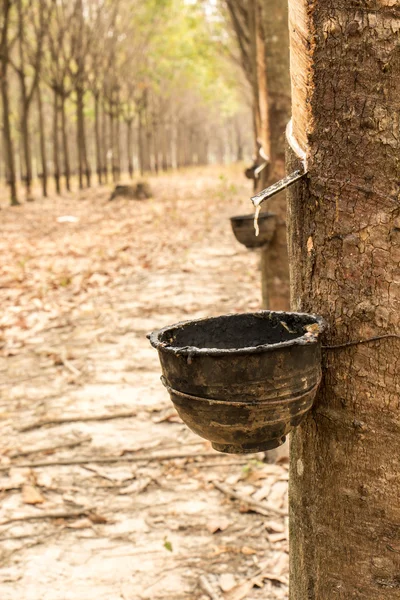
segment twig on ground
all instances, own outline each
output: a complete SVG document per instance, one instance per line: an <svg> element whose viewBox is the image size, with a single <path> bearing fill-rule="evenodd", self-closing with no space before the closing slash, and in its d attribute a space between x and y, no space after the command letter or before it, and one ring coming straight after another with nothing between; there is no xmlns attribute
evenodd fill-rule
<svg viewBox="0 0 400 600"><path fill-rule="evenodd" d="M159 461L160 462L176 459L184 459L219 456L214 452L192 453L151 454L135 456L106 457L102 458L89 457L80 459L48 461L41 461L29 463L11 464L0 466L0 472L9 470L11 468L37 468L42 467L65 466L96 464L115 464L120 463L143 462Z"/></svg>
<svg viewBox="0 0 400 600"><path fill-rule="evenodd" d="M65 356L61 356L61 360L63 365L73 374L78 377L82 376L82 372L77 369Z"/></svg>
<svg viewBox="0 0 400 600"><path fill-rule="evenodd" d="M34 515L27 515L19 517L13 517L9 519L4 521L0 521L0 526L7 525L11 523L31 521L35 520L58 519L71 519L88 516L91 511L87 509L83 510L67 512L54 512L42 513Z"/></svg>
<svg viewBox="0 0 400 600"><path fill-rule="evenodd" d="M30 449L23 451L14 452L8 455L10 459L11 458L16 458L38 453L50 452L56 450L67 448L73 448L81 445L92 440L91 436L86 436L76 440L67 441L57 444L51 445Z"/></svg>
<svg viewBox="0 0 400 600"><path fill-rule="evenodd" d="M42 544L46 542L49 538L53 537L53 534L51 534L36 540L22 547L17 548L8 552L4 555L1 558L2 562L7 560L13 555L21 551L26 550L31 548Z"/></svg>
<svg viewBox="0 0 400 600"><path fill-rule="evenodd" d="M213 486L226 495L230 497L238 500L242 502L248 506L252 511L256 512L265 516L269 516L271 512L273 512L281 516L287 516L287 512L269 505L253 500L250 496L236 492L231 488L216 481L212 481Z"/></svg>
<svg viewBox="0 0 400 600"><path fill-rule="evenodd" d="M223 460L220 462L203 462L198 464L194 463L194 466L197 468L220 467L235 466L245 466L248 464L248 460L247 462L236 460L231 460L227 459L229 460Z"/></svg>
<svg viewBox="0 0 400 600"><path fill-rule="evenodd" d="M6 387L14 384L17 385L21 383L42 377L46 377L45 373L41 372L41 373L29 376L29 377L24 378L20 378L9 380L5 382L0 382L0 387Z"/></svg>
<svg viewBox="0 0 400 600"><path fill-rule="evenodd" d="M202 590L203 591L208 595L211 600L221 600L221 595L214 590L212 585L206 575L201 575L199 579L199 585Z"/></svg>
<svg viewBox="0 0 400 600"><path fill-rule="evenodd" d="M128 412L113 413L102 415L92 416L88 416L82 415L74 417L63 417L51 419L45 419L25 426L19 429L20 432L26 432L46 426L52 425L56 425L68 423L80 422L105 421L123 418L129 418L133 417L137 415L137 411L126 411Z"/></svg>

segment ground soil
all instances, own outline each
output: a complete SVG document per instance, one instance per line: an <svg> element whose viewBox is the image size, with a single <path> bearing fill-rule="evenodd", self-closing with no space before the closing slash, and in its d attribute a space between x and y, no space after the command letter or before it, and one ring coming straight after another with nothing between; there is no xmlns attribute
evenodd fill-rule
<svg viewBox="0 0 400 600"><path fill-rule="evenodd" d="M120 199L108 203L111 187L54 197L15 208L1 206L0 365L1 470L0 475L0 596L2 600L138 600L142 599L201 600L287 599L287 463L267 464L263 455L233 456L219 454L182 424L162 386L157 354L150 346L145 335L152 330L188 318L258 309L261 303L259 253L246 250L233 238L228 217L251 212L250 187L239 167L212 167L165 175L150 180L155 198L144 201ZM230 498L232 492L242 496L241 500Z"/></svg>

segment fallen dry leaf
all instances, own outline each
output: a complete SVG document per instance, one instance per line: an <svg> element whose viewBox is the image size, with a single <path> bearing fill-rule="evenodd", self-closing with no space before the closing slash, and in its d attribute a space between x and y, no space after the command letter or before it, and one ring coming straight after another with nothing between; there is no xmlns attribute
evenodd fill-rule
<svg viewBox="0 0 400 600"><path fill-rule="evenodd" d="M254 587L254 583L252 579L243 582L225 594L224 595L224 600L243 600L249 593Z"/></svg>
<svg viewBox="0 0 400 600"><path fill-rule="evenodd" d="M282 533L285 531L285 527L283 524L276 521L270 521L272 520L268 521L264 524L264 525L268 532L275 533Z"/></svg>
<svg viewBox="0 0 400 600"><path fill-rule="evenodd" d="M148 477L141 480L136 481L127 487L120 490L119 493L120 495L137 494L138 494L146 490L152 479Z"/></svg>
<svg viewBox="0 0 400 600"><path fill-rule="evenodd" d="M225 573L220 576L219 581L219 585L222 591L224 592L228 592L232 590L235 586L236 584L236 580L233 574L229 573Z"/></svg>
<svg viewBox="0 0 400 600"><path fill-rule="evenodd" d="M92 521L88 518L83 518L76 521L67 523L66 526L67 529L78 529L76 530L90 528L92 525Z"/></svg>
<svg viewBox="0 0 400 600"><path fill-rule="evenodd" d="M108 523L108 520L104 517L94 512L89 512L88 515L88 517L93 524L104 524Z"/></svg>
<svg viewBox="0 0 400 600"><path fill-rule="evenodd" d="M273 543L274 543L288 539L287 538L286 533L282 532L284 533L275 533L269 534L269 540Z"/></svg>
<svg viewBox="0 0 400 600"><path fill-rule="evenodd" d="M269 478L268 482L253 494L253 499L258 502L259 502L267 498L271 490L271 483L270 479L273 481L275 479Z"/></svg>
<svg viewBox="0 0 400 600"><path fill-rule="evenodd" d="M32 505L41 504L45 502L44 498L41 494L38 489L31 485L27 484L22 487L22 498L24 503Z"/></svg>
<svg viewBox="0 0 400 600"><path fill-rule="evenodd" d="M241 549L241 553L245 555L253 555L257 554L257 551L252 548L247 546L243 546Z"/></svg>
<svg viewBox="0 0 400 600"><path fill-rule="evenodd" d="M229 520L221 518L222 519L216 520L212 520L208 522L206 526L209 532L213 534L219 531L224 531L232 524Z"/></svg>

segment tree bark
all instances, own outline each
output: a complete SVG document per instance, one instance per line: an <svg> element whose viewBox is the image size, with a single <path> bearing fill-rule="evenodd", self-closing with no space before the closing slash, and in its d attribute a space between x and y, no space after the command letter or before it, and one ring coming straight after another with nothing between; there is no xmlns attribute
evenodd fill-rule
<svg viewBox="0 0 400 600"><path fill-rule="evenodd" d="M0 84L2 104L3 133L5 166L7 182L10 189L10 202L12 206L16 206L20 204L17 197L16 175L15 162L14 147L11 130L8 82L9 40L9 34L10 16L12 9L12 5L11 0L3 0L2 5L2 16L3 20L0 39Z"/></svg>
<svg viewBox="0 0 400 600"><path fill-rule="evenodd" d="M116 183L117 179L117 161L115 143L115 128L114 111L114 107L112 104L110 107L109 124L110 140L110 144L112 155L112 174L113 182Z"/></svg>
<svg viewBox="0 0 400 600"><path fill-rule="evenodd" d="M66 102L66 98L64 94L61 97L61 114L62 136L63 149L64 167L64 171L66 187L67 191L71 191L70 179L71 175L70 163L69 152L68 135L66 113L66 108L65 106Z"/></svg>
<svg viewBox="0 0 400 600"><path fill-rule="evenodd" d="M307 153L309 176L305 183L292 187L289 195L292 308L322 314L330 324L325 343L330 345L390 333L399 333L400 318L399 126L400 66L398 43L400 12L399 3L387 0L378 4L327 0L290 0L290 16L293 116L292 146L295 142ZM400 482L399 473L400 439L399 399L400 384L399 339L392 339L323 352L324 380L313 411L292 436L290 486L291 600L394 600L400 597ZM300 164L290 153L289 168Z"/></svg>
<svg viewBox="0 0 400 600"><path fill-rule="evenodd" d="M128 165L128 170L130 178L133 179L134 174L133 151L133 136L132 132L133 128L133 120L129 118L126 122L127 128L127 143Z"/></svg>
<svg viewBox="0 0 400 600"><path fill-rule="evenodd" d="M83 92L77 89L76 91L77 95L76 113L77 119L77 128L76 130L77 140L76 140L78 152L78 167L79 189L82 190L84 186L83 182L84 166L83 150L82 129L83 98Z"/></svg>
<svg viewBox="0 0 400 600"><path fill-rule="evenodd" d="M95 118L95 142L96 150L95 148L96 158L96 169L98 180L99 185L102 185L102 173L103 171L101 162L102 152L102 148L100 130L100 102L99 95L97 92L94 96Z"/></svg>
<svg viewBox="0 0 400 600"><path fill-rule="evenodd" d="M48 185L47 155L46 152L46 137L44 120L43 109L42 95L40 86L39 84L36 91L37 95L37 105L39 124L40 155L41 159L41 174L42 192L44 197L47 197L48 193L47 187Z"/></svg>
<svg viewBox="0 0 400 600"><path fill-rule="evenodd" d="M257 141L261 147L263 155L270 160L271 156L270 118L268 104L269 80L267 85L267 75L266 52L263 25L262 20L261 5L259 0L251 0L250 21L251 41L254 69L253 93L255 101L256 113L255 117L257 134ZM264 169L261 173L258 182L258 190L262 189L266 186L268 178L268 170Z"/></svg>
<svg viewBox="0 0 400 600"><path fill-rule="evenodd" d="M120 122L120 117L119 104L116 108L115 129L115 137L116 159L116 168L117 180L119 180L121 175L121 143Z"/></svg>
<svg viewBox="0 0 400 600"><path fill-rule="evenodd" d="M84 110L84 90L79 84L76 89L77 103L77 135L78 157L79 189L83 189L83 179L85 175L87 188L91 186L91 173L88 159L86 141Z"/></svg>
<svg viewBox="0 0 400 600"><path fill-rule="evenodd" d="M24 178L26 190L26 199L29 203L33 200L32 193L32 165L31 146L29 126L29 114L24 91L22 92L21 107L21 133L22 139L23 161L25 169ZM25 84L21 82L21 87L24 88Z"/></svg>
<svg viewBox="0 0 400 600"><path fill-rule="evenodd" d="M268 93L267 97L269 118L270 156L270 168L263 171L268 177L260 183L270 185L283 177L285 170L285 133L286 125L290 117L290 88L288 15L287 4L281 0L264 0L262 18L266 60L266 79L268 83ZM290 303L289 271L286 228L286 194L282 193L270 199L265 209L276 215L276 229L275 234L270 244L263 248L261 261L262 277L263 304L272 310L288 310Z"/></svg>
<svg viewBox="0 0 400 600"><path fill-rule="evenodd" d="M54 176L56 188L56 192L59 196L61 194L60 175L59 147L59 96L55 88L53 91L53 166Z"/></svg>
<svg viewBox="0 0 400 600"><path fill-rule="evenodd" d="M31 101L33 94L28 97L28 93L26 79L25 64L24 41L25 32L24 27L22 0L18 0L17 4L18 22L18 42L19 66L17 73L21 90L21 110L20 121L22 144L24 170L25 168L24 178L26 189L26 200L29 202L33 200L32 193L32 164L31 145L29 125L29 112ZM31 85L35 86L35 82Z"/></svg>
<svg viewBox="0 0 400 600"><path fill-rule="evenodd" d="M102 110L102 126L103 136L102 135L103 146L102 144L103 151L102 155L103 159L103 169L104 181L107 185L108 181L109 170L108 167L108 157L109 141L109 137L107 134L107 113L106 109L104 96L103 95Z"/></svg>
<svg viewBox="0 0 400 600"><path fill-rule="evenodd" d="M14 149L11 131L9 102L7 73L3 66L1 80L2 107L3 109L3 134L5 151L4 153L6 165L7 183L10 189L10 197L11 205L15 206L19 204L17 196L16 176L15 163Z"/></svg>
<svg viewBox="0 0 400 600"><path fill-rule="evenodd" d="M141 176L145 175L144 174L144 158L143 137L144 137L143 132L143 114L141 109L139 109L138 120L138 139L139 161L139 167Z"/></svg>

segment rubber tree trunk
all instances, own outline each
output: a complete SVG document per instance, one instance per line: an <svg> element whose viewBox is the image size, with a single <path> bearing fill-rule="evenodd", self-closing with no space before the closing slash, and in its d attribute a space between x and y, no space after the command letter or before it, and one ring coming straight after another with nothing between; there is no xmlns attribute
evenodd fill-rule
<svg viewBox="0 0 400 600"><path fill-rule="evenodd" d="M88 159L86 141L86 139L84 109L84 89L78 84L76 91L76 97L77 101L76 105L77 113L77 136L78 158L79 188L83 190L83 179L85 175L87 188L91 186L91 173Z"/></svg>
<svg viewBox="0 0 400 600"><path fill-rule="evenodd" d="M64 170L66 189L71 192L71 187L70 183L71 173L69 152L68 135L67 123L66 112L66 98L64 94L61 98L61 115L62 137L63 150L64 166Z"/></svg>
<svg viewBox="0 0 400 600"><path fill-rule="evenodd" d="M253 90L256 110L255 117L257 136L257 141L261 146L263 154L270 159L271 155L270 118L268 106L269 81L267 84L267 74L266 55L265 40L262 19L261 4L259 0L250 0L249 4L253 7L250 11L250 26L252 45L252 50L255 75L253 85ZM268 170L264 169L261 173L258 183L258 189L264 188L267 182L267 176Z"/></svg>
<svg viewBox="0 0 400 600"><path fill-rule="evenodd" d="M107 185L109 176L108 161L109 137L107 134L107 112L105 104L105 100L103 96L102 109L102 116L101 114L102 126L103 152L102 151L103 169L104 181Z"/></svg>
<svg viewBox="0 0 400 600"><path fill-rule="evenodd" d="M120 126L121 122L119 114L119 106L116 111L115 126L115 137L116 159L116 168L117 180L119 180L121 175L121 137Z"/></svg>
<svg viewBox="0 0 400 600"><path fill-rule="evenodd" d="M138 119L138 139L139 161L139 167L141 176L145 175L144 174L144 143L143 120L143 114L142 110L139 110Z"/></svg>
<svg viewBox="0 0 400 600"><path fill-rule="evenodd" d="M112 164L112 175L113 181L115 184L118 178L117 175L117 154L115 140L115 122L114 109L112 105L110 108L109 121L110 143L112 158L111 162Z"/></svg>
<svg viewBox="0 0 400 600"><path fill-rule="evenodd" d="M95 92L94 97L95 119L94 129L95 137L95 142L96 150L95 148L96 164L96 171L99 185L102 185L102 175L103 171L101 162L102 152L102 147L100 131L100 103L99 94Z"/></svg>
<svg viewBox="0 0 400 600"><path fill-rule="evenodd" d="M266 79L268 83L268 101L270 148L270 169L265 171L268 177L263 183L270 185L283 177L285 170L285 135L286 125L290 117L290 105L289 42L287 3L280 0L263 0L262 22L266 61ZM272 310L288 310L290 303L289 271L286 228L286 193L282 193L269 200L265 208L276 215L276 232L270 244L263 249L261 261L263 300L263 304Z"/></svg>
<svg viewBox="0 0 400 600"><path fill-rule="evenodd" d="M149 111L145 106L144 113L145 111L144 138L145 141L144 146L144 168L145 172L151 173L153 169L152 160L152 133L150 123Z"/></svg>
<svg viewBox="0 0 400 600"><path fill-rule="evenodd" d="M13 140L11 132L10 113L7 71L6 66L2 64L2 72L0 80L1 84L2 107L3 119L3 129L4 151L6 169L7 183L10 189L10 202L12 206L19 205L17 194L16 177L15 160Z"/></svg>
<svg viewBox="0 0 400 600"><path fill-rule="evenodd" d="M53 171L55 182L56 192L59 196L61 194L60 173L59 142L59 96L56 90L53 90Z"/></svg>
<svg viewBox="0 0 400 600"><path fill-rule="evenodd" d="M133 119L129 119L126 121L127 133L127 144L128 166L128 170L130 178L133 179L134 174L133 151Z"/></svg>
<svg viewBox="0 0 400 600"><path fill-rule="evenodd" d="M42 94L41 89L39 84L36 91L37 102L37 106L39 126L39 140L40 150L41 168L41 172L42 192L44 197L48 197L48 173L47 164L46 141L46 136L44 120L43 109Z"/></svg>
<svg viewBox="0 0 400 600"><path fill-rule="evenodd" d="M33 200L32 191L32 164L31 145L29 123L29 106L27 102L26 95L25 82L21 83L22 90L21 113L21 130L23 157L23 161L25 173L26 200L29 202Z"/></svg>
<svg viewBox="0 0 400 600"><path fill-rule="evenodd" d="M292 269L292 308L322 314L330 326L324 343L330 345L392 333L400 334L399 116L400 66L398 47L400 8L397 2L387 1L372 5L346 0L290 0L291 61L293 102L293 146L297 144L307 153L309 174L307 181L290 189L289 198L290 228L290 253ZM291 449L290 498L291 600L397 600L400 596L400 420L399 413L400 367L399 339L388 339L324 352L324 382L311 415L293 435ZM291 152L289 169L299 164Z"/></svg>
<svg viewBox="0 0 400 600"><path fill-rule="evenodd" d="M152 123L152 135L153 147L154 161L154 165L155 173L158 174L160 169L159 154L160 149L159 134L159 125L154 117Z"/></svg>

